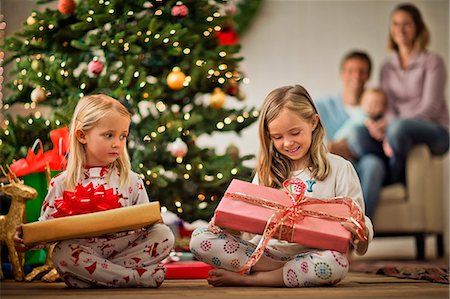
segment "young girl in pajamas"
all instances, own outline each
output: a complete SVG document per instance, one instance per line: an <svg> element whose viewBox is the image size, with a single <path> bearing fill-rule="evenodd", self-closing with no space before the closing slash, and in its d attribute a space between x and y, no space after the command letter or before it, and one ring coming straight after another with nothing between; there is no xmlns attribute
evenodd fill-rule
<svg viewBox="0 0 450 299"><path fill-rule="evenodd" d="M253 183L276 188L282 188L284 180L297 177L307 184L305 196L324 199L342 196L352 198L364 213L364 203L358 177L351 163L344 159L327 151L323 142L325 131L311 97L303 87L296 85L278 88L271 92L267 97L261 111L259 127L260 149L256 174ZM200 260L219 269L209 271L208 283L214 286L240 285L259 286L277 286L298 287L335 285L345 277L348 271L349 263L346 255L336 251L311 248L281 240L271 239L264 253L257 263L244 276L237 273L253 253L261 237L257 235L250 239L239 233L231 233L216 226L213 217L207 228L198 228L193 232L190 244L191 251ZM349 221L341 224L353 234L352 243L357 254L362 255L367 251L368 243L372 238L373 232L371 221L366 216L362 235L357 233L357 226Z"/></svg>
<svg viewBox="0 0 450 299"><path fill-rule="evenodd" d="M139 175L131 170L126 144L130 123L130 114L120 102L108 96L99 94L82 97L74 111L70 127L70 148L67 169L51 180L48 193L42 207L40 221L51 219L56 212L55 199L62 197L65 190L74 190L78 184L85 186L92 183L94 188L103 185L105 189L111 189L118 195L119 203L123 207L148 203L149 199L143 182ZM170 229L165 224L156 224L147 228L95 237L68 240L57 242L52 255L56 269L69 287L81 288L100 287L159 287L165 278L165 269L160 262L169 255L174 243L174 238ZM16 247L27 247L20 238L20 228L16 238Z"/></svg>

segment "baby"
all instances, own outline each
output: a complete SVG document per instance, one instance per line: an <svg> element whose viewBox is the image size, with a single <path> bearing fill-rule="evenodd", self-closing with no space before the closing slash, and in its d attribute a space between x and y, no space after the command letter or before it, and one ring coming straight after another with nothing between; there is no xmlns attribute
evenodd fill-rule
<svg viewBox="0 0 450 299"><path fill-rule="evenodd" d="M355 158L351 152L346 141L346 140L353 129L358 126L363 126L368 119L376 120L382 117L387 105L387 100L383 91L378 88L372 88L364 90L360 100L360 105L348 110L349 118L333 136L333 143L329 144L329 150L333 153L340 155L347 159L351 160Z"/></svg>

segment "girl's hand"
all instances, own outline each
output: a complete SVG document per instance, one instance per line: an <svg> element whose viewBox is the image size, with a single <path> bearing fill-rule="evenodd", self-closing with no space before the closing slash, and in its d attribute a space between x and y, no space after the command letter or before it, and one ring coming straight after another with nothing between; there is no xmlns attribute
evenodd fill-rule
<svg viewBox="0 0 450 299"><path fill-rule="evenodd" d="M350 222L341 222L341 225L353 234L353 239L352 243L358 255L363 255L367 252L368 248L368 237L369 233L367 228L363 223L362 226L362 233L360 229L353 221L348 221ZM361 236L360 232L363 235Z"/></svg>
<svg viewBox="0 0 450 299"><path fill-rule="evenodd" d="M25 244L22 239L23 232L22 231L22 226L20 225L18 226L17 226L15 235L14 235L13 239L15 247L15 249L19 252L24 252L28 251L31 247L31 246Z"/></svg>
<svg viewBox="0 0 450 299"><path fill-rule="evenodd" d="M215 234L220 234L222 231L223 230L219 227L215 225L215 216L213 216L210 221L208 225L208 227L209 231L210 231Z"/></svg>
<svg viewBox="0 0 450 299"><path fill-rule="evenodd" d="M225 232L235 236L237 236L241 235L241 232L239 231L234 230L230 229L227 228L223 229L215 225L215 216L213 216L210 221L208 225L208 230L215 234L219 234L223 232Z"/></svg>

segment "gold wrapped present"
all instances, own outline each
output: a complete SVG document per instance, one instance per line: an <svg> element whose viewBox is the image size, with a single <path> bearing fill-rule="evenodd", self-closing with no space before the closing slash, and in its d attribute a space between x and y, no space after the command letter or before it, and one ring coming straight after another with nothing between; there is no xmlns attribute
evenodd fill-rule
<svg viewBox="0 0 450 299"><path fill-rule="evenodd" d="M150 203L120 208L104 211L72 216L64 217L25 224L22 227L24 243L28 245L72 239L98 236L117 232L134 230L148 226L158 222L162 222L159 202L152 202Z"/></svg>

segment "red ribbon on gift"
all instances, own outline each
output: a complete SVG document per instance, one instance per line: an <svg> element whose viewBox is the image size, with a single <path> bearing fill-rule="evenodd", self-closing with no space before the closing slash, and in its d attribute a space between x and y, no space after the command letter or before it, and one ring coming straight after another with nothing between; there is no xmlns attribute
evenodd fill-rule
<svg viewBox="0 0 450 299"><path fill-rule="evenodd" d="M33 148L28 149L27 157L16 161L10 165L10 169L15 175L19 177L38 172L42 172L47 168L47 164L50 170L59 171L64 169L67 163L66 157L65 156L68 151L68 146L69 142L68 137L68 127L61 127L50 132L50 137L53 144L53 149L44 152L41 141L37 140L35 144L39 141L40 147L35 155Z"/></svg>
<svg viewBox="0 0 450 299"><path fill-rule="evenodd" d="M292 242L295 223L306 217L313 217L342 222L350 221L357 226L358 237L362 239L367 240L364 234L363 214L354 201L348 198L340 197L335 198L331 201L311 198L304 196L306 185L299 179L295 178L287 180L283 183L284 190L291 200L292 205L287 207L266 199L253 196L238 192L230 192L225 195L235 200L240 200L252 204L276 210L267 221L262 237L254 252L245 265L240 269L239 274L245 274L260 259L269 241L274 235L278 234L278 239L283 239ZM309 204L324 204L331 203L335 204L337 202L347 205L350 211L350 217L345 217L306 209Z"/></svg>
<svg viewBox="0 0 450 299"><path fill-rule="evenodd" d="M77 215L113 209L118 208L122 206L119 202L118 194L115 194L113 188L105 189L104 184L94 188L92 182L85 186L78 184L75 189L75 191L64 191L62 198L55 199L54 207L57 209L50 215L55 218Z"/></svg>

